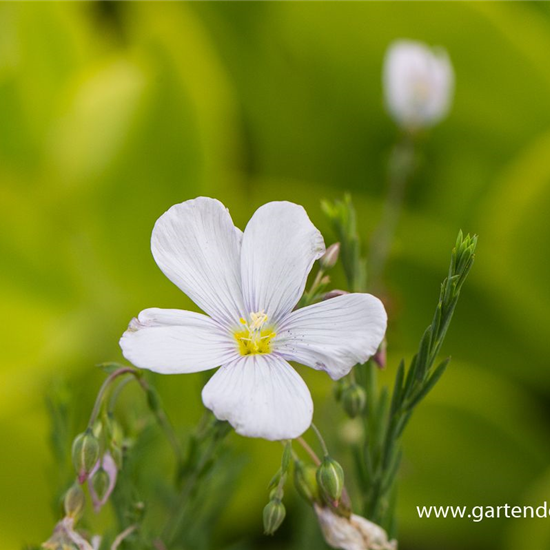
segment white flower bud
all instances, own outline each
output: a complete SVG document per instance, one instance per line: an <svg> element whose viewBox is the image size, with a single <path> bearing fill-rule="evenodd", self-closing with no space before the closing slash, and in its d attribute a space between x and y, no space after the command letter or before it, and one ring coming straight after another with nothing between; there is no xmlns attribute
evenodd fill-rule
<svg viewBox="0 0 550 550"><path fill-rule="evenodd" d="M315 503L314 507L323 535L327 544L333 548L343 550L397 550L397 544L395 540L389 541L386 532L380 527L362 517L352 514L350 518L343 517L336 514L329 508L320 506Z"/></svg>
<svg viewBox="0 0 550 550"><path fill-rule="evenodd" d="M400 127L411 132L434 125L446 116L450 106L454 89L454 72L446 51L441 48L430 48L423 43L412 41L400 40L393 43L389 48L386 54L384 66L383 80L386 104L389 112Z"/></svg>

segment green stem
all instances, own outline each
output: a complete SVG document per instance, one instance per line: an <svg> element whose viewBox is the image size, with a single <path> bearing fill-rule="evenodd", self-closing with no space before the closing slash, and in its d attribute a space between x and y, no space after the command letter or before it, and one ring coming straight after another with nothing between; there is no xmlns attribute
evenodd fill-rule
<svg viewBox="0 0 550 550"><path fill-rule="evenodd" d="M172 448L178 464L178 470L183 462L184 455L180 443L174 430L165 412L161 409L155 409L153 412L159 425L164 432L167 439ZM150 386L144 378L140 377L138 380L141 387L146 393L150 390Z"/></svg>
<svg viewBox="0 0 550 550"><path fill-rule="evenodd" d="M170 547L178 533L179 527L185 516L186 509L186 505L197 481L206 465L211 458L220 442L222 441L222 437L216 437L215 434L207 449L203 455L199 463L185 484L174 507L175 513L167 523L163 531L161 538Z"/></svg>
<svg viewBox="0 0 550 550"><path fill-rule="evenodd" d="M392 241L399 219L404 199L406 185L413 173L415 166L415 151L414 142L410 135L404 135L394 147L391 154L388 181L388 192L379 226L372 235L369 263L369 285L374 292L380 288Z"/></svg>
<svg viewBox="0 0 550 550"><path fill-rule="evenodd" d="M92 429L95 422L99 414L101 407L103 398L111 383L115 380L120 376L127 374L131 374L135 376L139 376L138 375L134 368L128 367L124 367L117 370L108 376L108 377L103 383L98 393L88 424L88 429Z"/></svg>
<svg viewBox="0 0 550 550"><path fill-rule="evenodd" d="M328 448L327 447L323 437L322 436L319 430L314 423L313 424L312 422L311 427L315 433L318 439L322 449L325 457L329 456Z"/></svg>
<svg viewBox="0 0 550 550"><path fill-rule="evenodd" d="M297 438L298 443L303 447L306 452L311 458L317 467L321 464L321 461L317 455L309 445L303 438L304 437L301 437Z"/></svg>

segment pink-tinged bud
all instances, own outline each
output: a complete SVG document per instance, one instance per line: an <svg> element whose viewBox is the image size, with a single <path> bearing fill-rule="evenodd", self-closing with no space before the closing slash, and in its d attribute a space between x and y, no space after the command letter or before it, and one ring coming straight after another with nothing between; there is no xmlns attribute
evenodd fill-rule
<svg viewBox="0 0 550 550"><path fill-rule="evenodd" d="M376 353L372 356L372 360L382 369L386 368L387 358L387 344L385 338L380 345Z"/></svg>
<svg viewBox="0 0 550 550"><path fill-rule="evenodd" d="M116 464L110 453L106 453L101 460L97 462L90 474L88 481L89 490L95 512L98 513L107 502L115 487L116 483L118 469Z"/></svg>
<svg viewBox="0 0 550 550"><path fill-rule="evenodd" d="M73 463L77 474L79 483L83 483L87 480L99 457L99 442L90 428L83 433L76 437L73 443L72 452Z"/></svg>
<svg viewBox="0 0 550 550"><path fill-rule="evenodd" d="M320 259L320 264L323 269L329 269L333 267L337 262L339 256L340 248L340 243L334 243L327 248L325 253Z"/></svg>
<svg viewBox="0 0 550 550"><path fill-rule="evenodd" d="M349 294L347 291L339 290L335 289L328 292L324 295L322 299L326 300Z"/></svg>

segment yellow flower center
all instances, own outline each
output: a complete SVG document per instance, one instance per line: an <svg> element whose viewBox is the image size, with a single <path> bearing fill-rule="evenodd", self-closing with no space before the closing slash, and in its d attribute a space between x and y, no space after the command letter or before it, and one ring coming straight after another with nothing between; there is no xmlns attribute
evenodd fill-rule
<svg viewBox="0 0 550 550"><path fill-rule="evenodd" d="M268 318L264 311L253 313L250 314L250 323L241 317L240 322L243 330L235 330L234 335L237 342L240 354L244 356L258 354L267 354L271 353L272 347L271 343L276 334L271 327L265 327Z"/></svg>

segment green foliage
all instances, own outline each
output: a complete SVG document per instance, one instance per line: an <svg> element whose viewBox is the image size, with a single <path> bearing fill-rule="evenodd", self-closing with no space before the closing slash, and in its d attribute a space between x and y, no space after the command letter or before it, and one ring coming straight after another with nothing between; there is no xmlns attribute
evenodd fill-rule
<svg viewBox="0 0 550 550"><path fill-rule="evenodd" d="M448 276L442 284L439 299L432 322L425 332L406 372L404 360L399 364L390 404L388 408L388 395L385 388L380 393L376 383L376 371L378 367L371 362L366 367L367 373L363 373L370 409L365 419L367 436L364 446L355 448L356 462L362 483L364 509L366 517L390 530L390 536L395 536L395 532L391 532L395 511L392 507L392 497L395 490L396 478L402 455L400 440L414 410L433 388L445 371L449 362L449 358L434 366L455 310L463 284L473 264L477 241L477 237L464 236L460 231L452 253Z"/></svg>
<svg viewBox="0 0 550 550"><path fill-rule="evenodd" d="M456 69L457 89L451 116L423 140L416 177L405 195L403 212L385 271L390 320L387 370L378 374L385 385L394 383L399 359L413 354L450 240L461 226L482 235L483 249L444 347L454 364L418 408L403 437L407 452L398 501L403 547L509 550L529 539L532 550L548 549L547 524L418 520L416 504L532 502L547 493L550 447L545 409L550 399L550 380L547 317L550 232L547 212L550 207L550 72L546 57L550 47L550 19L546 2L154 3L12 3L0 5L0 181L0 309L6 324L0 369L0 432L3 440L0 517L3 548L15 548L47 538L59 510L61 496L71 484L70 443L85 426L102 374L91 366L107 359L120 360L117 339L133 316L148 306L188 308L193 305L158 271L148 249L152 223L172 204L204 193L224 201L241 229L257 206L268 200L291 200L304 205L313 221L328 235L318 200L353 193L358 233L365 241L379 223L389 153L397 133L383 109L380 75L384 50L394 38L415 38L446 47ZM214 487L225 496L208 506L221 520L201 534L201 522L189 525L190 537L214 536L216 549L230 544L247 549L263 547L260 516L249 513L265 504L265 481L278 466L280 455L271 456L268 443L237 439L238 455L250 457L244 486L230 487L222 472L210 475ZM182 440L199 418L202 376L151 378ZM119 419L141 454L130 471L138 482L143 459L163 471L170 483L174 464L170 443L161 446L155 417L137 438L136 413L124 393ZM326 438L341 446L350 420L333 415L330 380L301 369L314 396L319 424L330 426ZM295 505L290 491L285 500L291 520L305 527L294 542L271 540L273 548L319 544L314 519ZM44 395L53 379L64 381L52 413L55 453L52 458ZM337 266L330 274L336 289L346 284ZM145 399L135 396L130 402L146 408ZM259 538L234 542L255 531ZM391 408L389 395L377 406Z"/></svg>

